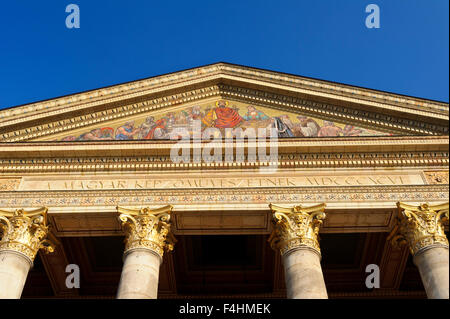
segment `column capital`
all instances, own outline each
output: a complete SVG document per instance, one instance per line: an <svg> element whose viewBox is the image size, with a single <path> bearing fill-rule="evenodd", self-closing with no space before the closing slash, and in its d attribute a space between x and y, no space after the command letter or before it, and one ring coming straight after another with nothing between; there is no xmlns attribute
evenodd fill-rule
<svg viewBox="0 0 450 319"><path fill-rule="evenodd" d="M388 238L394 246L407 244L413 257L419 252L431 247L438 245L448 247L449 244L444 231L444 223L448 222L449 214L449 203L434 205L430 205L427 203L416 206L398 202L397 204L398 210L397 223Z"/></svg>
<svg viewBox="0 0 450 319"><path fill-rule="evenodd" d="M279 249L282 255L295 248L302 247L307 247L312 249L320 255L320 248L318 240L318 235L320 227L326 216L324 212L326 205L322 204L310 207L295 206L291 208L287 208L271 204L269 206L273 213L273 220L274 228L269 240L270 244L273 249Z"/></svg>
<svg viewBox="0 0 450 319"><path fill-rule="evenodd" d="M125 228L126 236L125 254L130 251L136 249L147 249L156 253L162 258L164 250L169 251L173 250L174 245L176 241L173 235L170 231L171 224L170 223L171 215L173 207L170 205L152 210L149 208L133 209L118 207L119 219L124 227Z"/></svg>
<svg viewBox="0 0 450 319"><path fill-rule="evenodd" d="M0 243L0 251L12 251L24 255L29 261L32 264L39 249L43 249L46 253L50 253L54 251L54 246L50 241L46 239L49 232L49 228L47 222L47 213L48 209L44 207L31 211L26 211L22 209L17 209L12 212L0 210L0 228L2 235Z"/></svg>

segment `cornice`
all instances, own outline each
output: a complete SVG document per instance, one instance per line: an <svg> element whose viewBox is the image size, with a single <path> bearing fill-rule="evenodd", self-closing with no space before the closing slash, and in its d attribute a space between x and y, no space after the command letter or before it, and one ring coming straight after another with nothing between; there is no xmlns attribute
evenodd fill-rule
<svg viewBox="0 0 450 319"><path fill-rule="evenodd" d="M236 76L237 74L243 78L258 80L263 80L267 82L279 84L289 87L303 88L312 92L332 94L328 97L337 96L348 97L359 103L363 103L365 101L369 101L385 105L389 104L395 106L423 111L427 109L438 114L446 114L448 117L449 108L448 103L440 102L424 99L385 92L338 83L322 80L314 79L266 70L257 69L249 67L226 64L220 64L219 68L225 73Z"/></svg>
<svg viewBox="0 0 450 319"><path fill-rule="evenodd" d="M163 140L159 141L151 140L140 141L136 140L128 141L100 141L78 142L26 142L16 143L0 142L0 158L5 159L47 158L58 157L89 157L116 156L120 157L129 156L169 155L172 148L179 142L177 141ZM343 153L398 152L449 152L449 136L406 136L400 137L388 136L386 137L352 137L330 138L290 138L278 139L278 154ZM241 140L234 140L234 147L241 147L245 149L263 144L254 144ZM224 140L220 142L202 142L202 147L206 144L223 148L227 145ZM264 144L269 148L269 141ZM196 148L201 145L195 143ZM192 142L190 148L194 147Z"/></svg>
<svg viewBox="0 0 450 319"><path fill-rule="evenodd" d="M247 157L241 162L205 163L173 163L168 155L157 155L155 156L133 156L111 157L98 156L94 157L57 157L26 159L22 158L14 159L0 159L0 173L2 174L82 172L86 173L115 172L124 172L145 173L150 171L155 172L170 172L177 171L184 172L205 171L222 171L250 169L256 171L261 167L267 166L269 164L251 161ZM448 168L449 162L449 152L403 152L399 153L379 152L366 153L362 152L351 152L349 153L321 153L299 154L279 154L277 164L278 169L339 168L432 168L439 169Z"/></svg>
<svg viewBox="0 0 450 319"><path fill-rule="evenodd" d="M16 129L10 130L5 127L4 133L0 135L0 141L16 142L39 138L72 130L109 121L136 115L151 111L155 111L167 107L175 106L184 103L193 102L198 100L215 96L219 96L219 86L210 86L208 87L157 98L140 101L133 103L128 103L122 104L116 101L111 105L112 107L98 111L93 110L87 113L83 113L82 115L56 118L52 121L31 126L21 129ZM111 100L105 101L99 104L114 102ZM47 118L54 113L45 113L48 115L43 118ZM61 112L62 116L68 112ZM2 126L0 123L0 131L2 131ZM74 108L78 111L80 109Z"/></svg>
<svg viewBox="0 0 450 319"><path fill-rule="evenodd" d="M443 122L448 122L448 104L421 99L413 98L323 81L245 67L220 63L194 69L77 94L0 111L0 129L3 133L1 138L6 141L19 141L37 138L110 120L189 102L203 98L220 94L249 101L269 104L273 107L289 109L326 116L365 126L379 126L382 131L425 134L448 133ZM239 88L236 83L243 83L249 88ZM352 107L339 106L342 103ZM271 93L264 92L270 88ZM284 92L279 94L273 92Z"/></svg>
<svg viewBox="0 0 450 319"><path fill-rule="evenodd" d="M145 79L70 95L45 101L33 103L0 111L0 118L4 121L12 117L33 113L40 114L37 112L50 112L62 110L69 105L72 107L87 104L106 97L117 97L131 91L133 95L141 93L145 90L152 88L166 88L170 85L176 84L180 82L193 81L209 76L219 74L225 74L240 75L241 77L262 80L269 82L281 84L292 87L292 86L303 87L320 92L326 91L331 92L336 95L349 96L363 100L379 101L381 103L389 103L401 105L404 107L413 108L420 110L427 108L433 110L437 113L448 114L448 104L446 103L412 97L342 84L322 80L314 79L271 71L242 66L225 63L214 64Z"/></svg>
<svg viewBox="0 0 450 319"><path fill-rule="evenodd" d="M160 76L156 77L127 83L66 96L45 101L29 104L0 111L0 119L5 127L7 125L13 125L25 119L32 120L53 115L79 110L88 109L99 105L128 99L141 97L150 94L168 90L181 86L193 85L210 80L215 79L219 70L216 64L202 68L178 72L173 74Z"/></svg>

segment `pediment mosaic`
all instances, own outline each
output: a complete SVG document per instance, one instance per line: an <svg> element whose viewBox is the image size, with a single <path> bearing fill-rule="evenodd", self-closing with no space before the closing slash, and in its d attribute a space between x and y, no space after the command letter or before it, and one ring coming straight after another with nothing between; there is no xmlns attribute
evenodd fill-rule
<svg viewBox="0 0 450 319"><path fill-rule="evenodd" d="M165 140L181 138L180 131L189 132L191 137L195 124L200 125L202 132L208 128L217 128L223 133L229 128L237 137L239 128L244 131L249 128L258 129L268 129L275 128L279 138L302 137L376 136L387 136L391 134L344 123L338 123L331 120L322 119L265 107L220 99L162 110L99 125L72 131L47 138L46 140L59 141L140 140Z"/></svg>

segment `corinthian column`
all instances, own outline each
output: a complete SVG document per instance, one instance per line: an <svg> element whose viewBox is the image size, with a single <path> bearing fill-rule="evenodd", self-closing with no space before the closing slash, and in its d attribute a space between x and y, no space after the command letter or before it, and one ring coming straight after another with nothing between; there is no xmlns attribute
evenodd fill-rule
<svg viewBox="0 0 450 319"><path fill-rule="evenodd" d="M21 209L11 212L0 210L0 234L2 237L0 243L0 299L20 299L28 273L33 264L36 255L39 249L43 249L47 252L53 252L54 249L51 243L45 239L48 233L47 218L47 208L43 208L27 212Z"/></svg>
<svg viewBox="0 0 450 319"><path fill-rule="evenodd" d="M317 237L318 237L319 229L325 216L324 210L325 204L305 208L298 206L291 208L280 207L270 204L273 216L274 229L269 239L272 248L279 250L282 256L284 266L287 291L287 297L291 299L327 299L328 297L320 263L321 257L320 249Z"/></svg>
<svg viewBox="0 0 450 319"><path fill-rule="evenodd" d="M449 244L444 231L443 222L448 221L449 211L449 203L432 206L425 204L418 206L414 206L402 203L396 203L399 209L398 222L388 239L397 245L402 244L407 244L413 257L413 261L419 270L425 290L429 299L449 299Z"/></svg>
<svg viewBox="0 0 450 319"><path fill-rule="evenodd" d="M119 218L126 231L126 236L124 256L124 262L117 297L119 299L156 299L158 290L159 272L160 265L162 261L164 250L172 250L174 245L175 240L170 232L170 220L172 207L171 205L154 210L144 208L139 210L122 208L118 207Z"/></svg>

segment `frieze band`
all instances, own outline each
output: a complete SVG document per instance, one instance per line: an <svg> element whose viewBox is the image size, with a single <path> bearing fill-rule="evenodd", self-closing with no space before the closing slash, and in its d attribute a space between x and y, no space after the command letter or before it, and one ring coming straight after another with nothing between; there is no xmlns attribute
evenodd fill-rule
<svg viewBox="0 0 450 319"><path fill-rule="evenodd" d="M234 203L247 203L252 202L257 203L272 202L287 203L306 202L310 203L325 202L346 202L389 201L393 202L402 201L449 201L449 185L424 185L422 186L395 186L349 187L306 187L247 189L244 193L242 189L225 189L218 192L207 189L160 191L156 190L108 190L74 191L12 192L3 192L0 198L0 207L22 207L45 206L49 207L82 206L97 206L140 205L172 203L177 204L185 204Z"/></svg>

